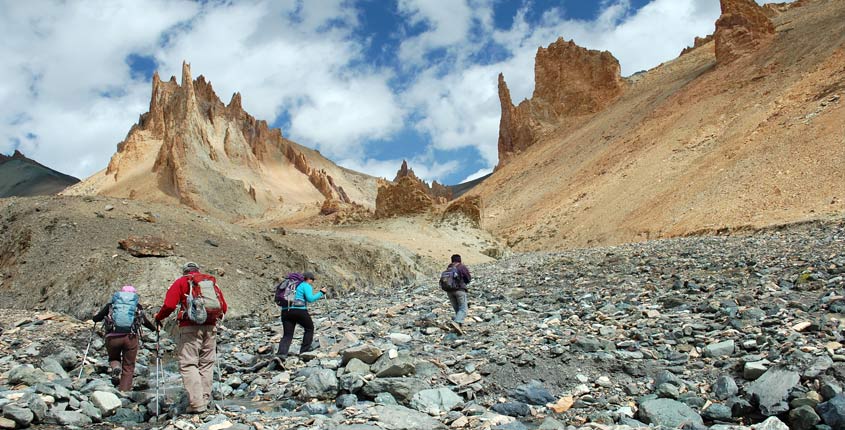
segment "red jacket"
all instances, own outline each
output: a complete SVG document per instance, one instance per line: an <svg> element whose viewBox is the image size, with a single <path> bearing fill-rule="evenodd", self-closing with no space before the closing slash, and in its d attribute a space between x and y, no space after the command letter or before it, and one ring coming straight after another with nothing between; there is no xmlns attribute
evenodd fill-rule
<svg viewBox="0 0 845 430"><path fill-rule="evenodd" d="M186 298L190 290L189 278L196 277L195 285L200 279L210 279L214 281L215 285L215 291L219 298L221 305L221 316L227 312L228 308L222 293L216 283L216 279L212 276L195 272L181 277L174 281L167 291L164 303L160 310L155 316L155 320L163 320L179 307L179 311L177 317L180 326L189 326L200 325L182 316L184 310L187 306L187 302ZM215 325L218 317L210 315L208 319L204 325Z"/></svg>

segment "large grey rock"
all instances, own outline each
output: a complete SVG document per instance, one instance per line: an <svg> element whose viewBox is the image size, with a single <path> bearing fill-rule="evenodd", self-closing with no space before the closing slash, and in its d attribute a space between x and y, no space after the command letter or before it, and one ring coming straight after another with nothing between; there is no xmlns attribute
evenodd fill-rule
<svg viewBox="0 0 845 430"><path fill-rule="evenodd" d="M440 430L447 429L442 423L426 414L407 408L400 406L378 405L371 410L379 417L378 422L388 429L397 430L435 429Z"/></svg>
<svg viewBox="0 0 845 430"><path fill-rule="evenodd" d="M524 417L530 415L530 407L526 404L522 402L506 402L495 404L490 408L498 414L514 417Z"/></svg>
<svg viewBox="0 0 845 430"><path fill-rule="evenodd" d="M410 357L407 353L401 353L396 357L391 359L388 354L382 354L380 358L371 366L370 370L378 377L398 377L410 375L415 372L415 366L414 359Z"/></svg>
<svg viewBox="0 0 845 430"><path fill-rule="evenodd" d="M442 387L442 388L423 390L415 394L412 398L410 404L411 408L437 417L441 412L447 412L463 402L462 398L448 388Z"/></svg>
<svg viewBox="0 0 845 430"><path fill-rule="evenodd" d="M746 392L751 396L752 402L757 404L760 410L764 415L769 416L777 415L789 410L789 406L787 402L787 398L790 391L799 381L801 376L796 372L780 368L770 369L747 387Z"/></svg>
<svg viewBox="0 0 845 430"><path fill-rule="evenodd" d="M41 370L29 364L15 366L9 371L7 383L12 386L19 384L23 384L29 386L34 386L39 383L47 381L47 375Z"/></svg>
<svg viewBox="0 0 845 430"><path fill-rule="evenodd" d="M58 411L52 414L58 424L65 426L74 426L81 427L86 426L92 423L92 419L78 411Z"/></svg>
<svg viewBox="0 0 845 430"><path fill-rule="evenodd" d="M103 416L109 416L122 405L120 399L114 394L110 392L96 391L89 396L91 403L99 409Z"/></svg>
<svg viewBox="0 0 845 430"><path fill-rule="evenodd" d="M768 418L763 422L755 426L755 430L789 430L789 427L777 418L773 416Z"/></svg>
<svg viewBox="0 0 845 430"><path fill-rule="evenodd" d="M113 415L107 418L108 423L109 422L121 424L126 424L143 423L145 420L145 413L126 408L118 408Z"/></svg>
<svg viewBox="0 0 845 430"><path fill-rule="evenodd" d="M431 388L430 384L423 380L416 378L377 378L366 384L361 390L363 394L371 398L375 397L380 393L387 392L393 395L399 402L406 403L417 393L423 390Z"/></svg>
<svg viewBox="0 0 845 430"><path fill-rule="evenodd" d="M736 383L732 377L728 375L720 375L717 379L712 388L714 395L719 399L724 400L734 396L738 393L739 389Z"/></svg>
<svg viewBox="0 0 845 430"><path fill-rule="evenodd" d="M743 373L743 378L747 380L751 381L755 380L764 374L768 370L768 366L772 363L767 360L760 360L762 361L748 362L744 364Z"/></svg>
<svg viewBox="0 0 845 430"><path fill-rule="evenodd" d="M382 351L373 345L369 344L365 344L349 348L343 351L342 356L342 365L348 363L351 359L356 358L367 364L372 364L382 355Z"/></svg>
<svg viewBox="0 0 845 430"><path fill-rule="evenodd" d="M305 389L304 394L307 399L319 399L321 400L334 399L338 391L338 381L334 371L327 369L318 369L307 377L304 386Z"/></svg>
<svg viewBox="0 0 845 430"><path fill-rule="evenodd" d="M3 417L13 420L19 428L22 427L28 427L33 422L34 416L33 412L27 408L22 407L14 404L8 404L3 407Z"/></svg>
<svg viewBox="0 0 845 430"><path fill-rule="evenodd" d="M714 343L705 346L704 351L704 357L717 357L728 356L732 355L735 349L735 343L732 339L720 342Z"/></svg>
<svg viewBox="0 0 845 430"><path fill-rule="evenodd" d="M835 429L840 429L845 428L845 394L840 393L827 401L819 404L816 409L825 424Z"/></svg>
<svg viewBox="0 0 845 430"><path fill-rule="evenodd" d="M532 405L543 405L554 402L557 400L539 381L533 380L528 383L517 387L508 394L514 399Z"/></svg>
<svg viewBox="0 0 845 430"><path fill-rule="evenodd" d="M686 424L691 424L700 426L704 424L701 416L685 404L674 400L664 398L644 400L640 405L639 416L642 422L672 428L676 428Z"/></svg>
<svg viewBox="0 0 845 430"><path fill-rule="evenodd" d="M347 362L345 368L346 373L351 373L363 375L366 375L370 373L370 365L367 364L356 358L353 358Z"/></svg>
<svg viewBox="0 0 845 430"><path fill-rule="evenodd" d="M75 368L80 364L81 360L81 355L78 351L71 347L65 346L61 351L54 354L49 357L53 359L60 363L60 364L65 371L69 371Z"/></svg>
<svg viewBox="0 0 845 430"><path fill-rule="evenodd" d="M809 430L813 428L820 422L820 418L812 407L806 405L790 410L789 415L790 428L797 430Z"/></svg>
<svg viewBox="0 0 845 430"><path fill-rule="evenodd" d="M710 421L724 421L732 419L732 413L731 408L723 404L715 403L709 406L708 408L703 410L701 414L702 417Z"/></svg>
<svg viewBox="0 0 845 430"><path fill-rule="evenodd" d="M35 393L27 393L21 400L34 415L33 422L37 424L43 422L47 416L48 407L45 401L41 397L41 396Z"/></svg>
<svg viewBox="0 0 845 430"><path fill-rule="evenodd" d="M80 412L92 419L93 422L98 423L102 421L103 416L103 412L99 408L89 401L81 401L76 409Z"/></svg>
<svg viewBox="0 0 845 430"><path fill-rule="evenodd" d="M42 359L40 368L44 371L55 374L60 378L65 379L69 377L67 373L60 363L56 359L49 357L45 357L47 358Z"/></svg>

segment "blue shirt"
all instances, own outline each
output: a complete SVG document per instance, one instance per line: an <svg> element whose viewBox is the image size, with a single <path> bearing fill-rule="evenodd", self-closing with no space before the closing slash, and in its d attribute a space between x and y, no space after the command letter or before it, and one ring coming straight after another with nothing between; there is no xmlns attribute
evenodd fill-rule
<svg viewBox="0 0 845 430"><path fill-rule="evenodd" d="M317 300L323 297L324 294L321 292L314 293L312 285L305 281L302 281L297 287L295 298L295 301L301 301L307 303L315 302ZM282 308L283 310L290 309L307 309L307 306L292 306L289 308Z"/></svg>

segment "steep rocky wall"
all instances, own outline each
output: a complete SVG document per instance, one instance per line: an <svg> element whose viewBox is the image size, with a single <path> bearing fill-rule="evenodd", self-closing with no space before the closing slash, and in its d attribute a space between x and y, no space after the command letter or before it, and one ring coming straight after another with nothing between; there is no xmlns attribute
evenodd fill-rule
<svg viewBox="0 0 845 430"><path fill-rule="evenodd" d="M621 77L619 63L609 52L589 50L561 38L546 48L539 47L535 59L535 88L531 99L525 100L514 106L503 75L499 74L499 95L502 110L498 143L500 168L514 155L526 149L536 141L545 127L555 128L563 118L571 118L594 114L602 110L622 94L625 84Z"/></svg>
<svg viewBox="0 0 845 430"><path fill-rule="evenodd" d="M716 30L714 36L717 62L722 65L732 62L746 54L754 51L771 41L774 31L774 26L767 16L764 9L752 0L720 0L722 14L716 22Z"/></svg>

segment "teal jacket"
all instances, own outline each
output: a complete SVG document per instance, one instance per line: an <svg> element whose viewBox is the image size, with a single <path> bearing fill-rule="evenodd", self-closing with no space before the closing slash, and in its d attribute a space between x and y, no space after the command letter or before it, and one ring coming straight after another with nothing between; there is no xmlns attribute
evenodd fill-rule
<svg viewBox="0 0 845 430"><path fill-rule="evenodd" d="M306 304L305 306L292 306L288 308L284 307L283 306L282 310L296 309L307 309L307 304L318 300L324 296L323 292L318 292L314 293L312 285L307 282L303 281L298 285L294 301L297 302L301 302Z"/></svg>

